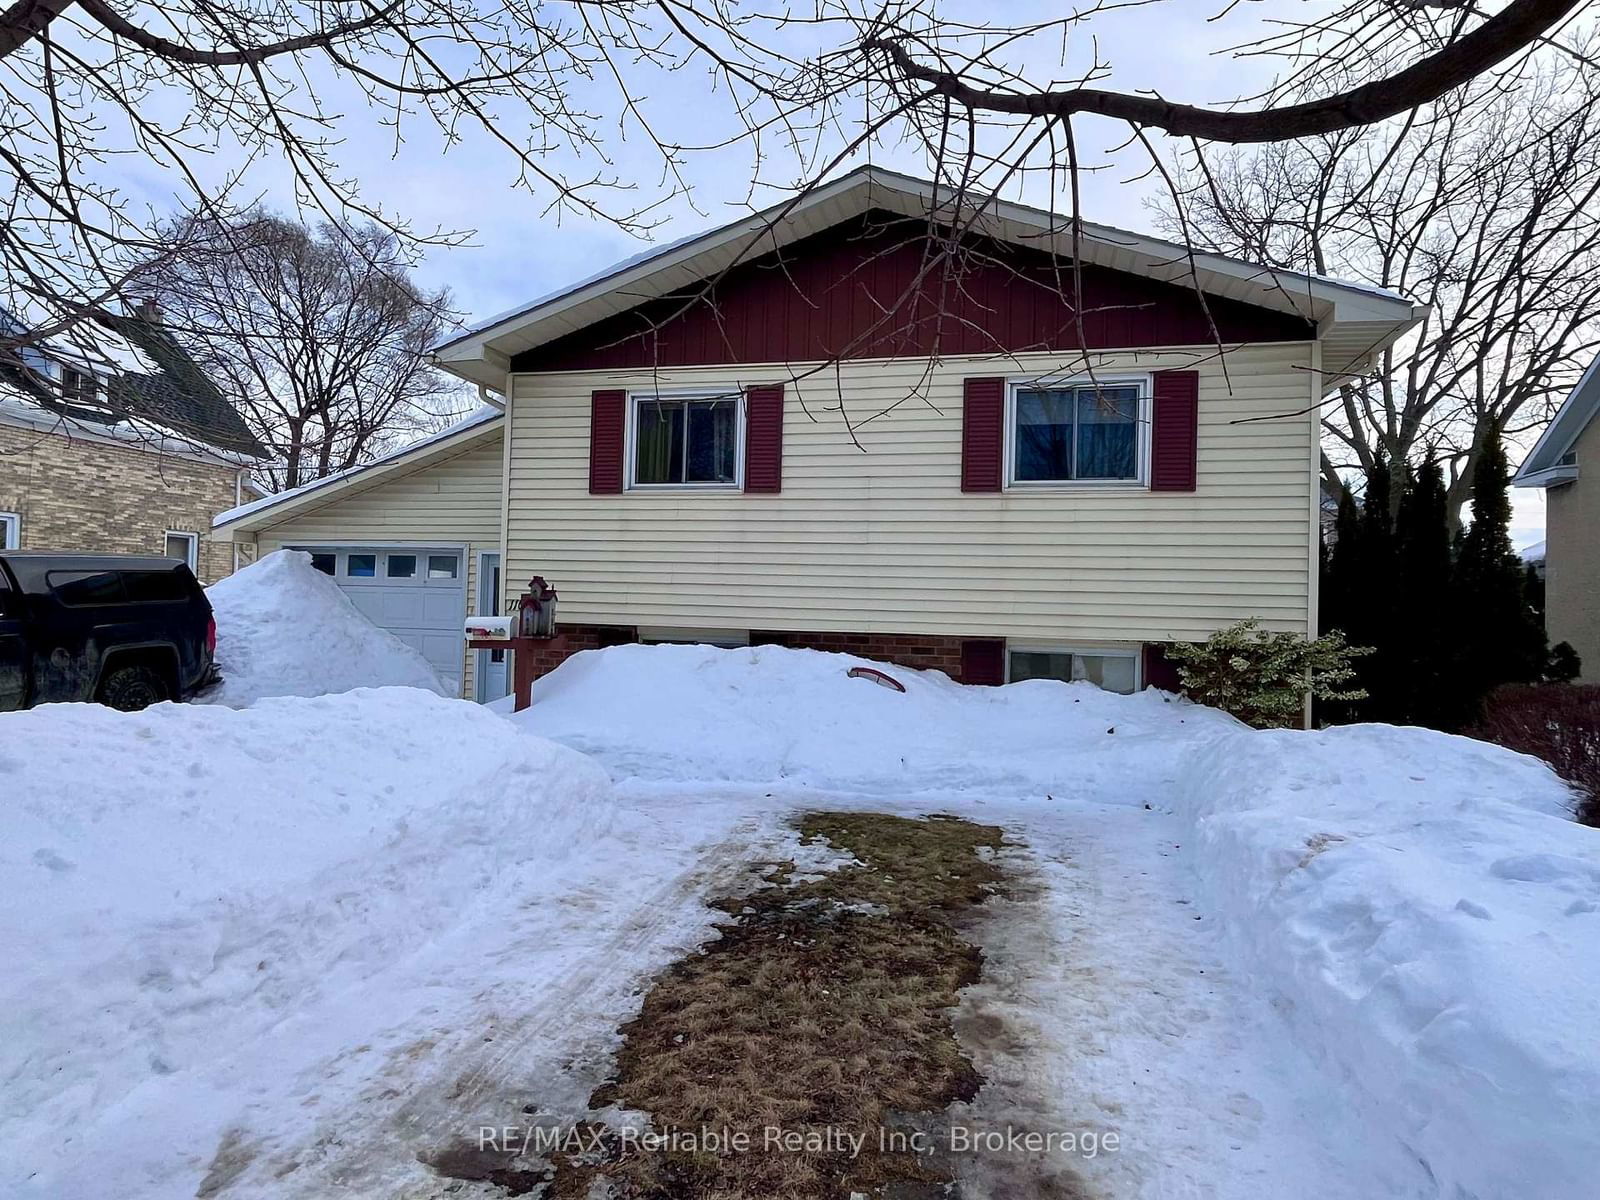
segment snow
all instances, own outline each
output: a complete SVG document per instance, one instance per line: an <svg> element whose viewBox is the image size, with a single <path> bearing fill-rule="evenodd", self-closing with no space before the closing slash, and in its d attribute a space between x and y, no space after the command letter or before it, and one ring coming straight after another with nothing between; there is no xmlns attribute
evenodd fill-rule
<svg viewBox="0 0 1600 1200"><path fill-rule="evenodd" d="M1546 549L1547 545L1546 541L1541 540L1522 549L1519 553L1521 560L1526 563L1541 563L1545 561L1547 554Z"/></svg>
<svg viewBox="0 0 1600 1200"><path fill-rule="evenodd" d="M823 790L896 791L984 787L1063 795L1088 787L1123 790L1127 803L1145 800L1136 781L1158 764L1175 762L1190 735L1236 726L1227 716L1151 689L1129 697L1107 693L1090 684L1029 681L1000 688L965 688L943 674L875 664L907 687L904 694L846 674L851 667L875 665L849 655L767 646L728 650L696 645L626 645L571 657L536 685L531 708L517 718L533 730L603 759L618 778L771 781Z"/></svg>
<svg viewBox="0 0 1600 1200"><path fill-rule="evenodd" d="M1312 733L1251 731L1224 715L1154 691L1128 697L1042 680L987 690L892 666L905 694L845 674L862 659L775 647L623 646L576 655L535 685L533 707L515 716L405 687L260 699L243 708L161 705L138 715L67 704L0 720L0 844L0 942L13 969L0 982L0 1195L29 1200L68 1195L257 1199L438 1193L417 1155L485 1124L581 1117L650 975L713 934L707 898L728 895L764 860L827 870L831 851L797 845L788 817L813 806L958 815L1003 825L1013 894L986 906L972 931L986 954L983 979L963 994L956 1027L989 1085L952 1115L976 1126L1117 1132L1121 1150L1071 1162L965 1161L966 1195L1054 1194L1038 1173L1049 1168L1066 1194L1228 1200L1303 1194L1312 1177L1319 1197L1579 1198L1600 1152L1600 835L1567 819L1568 793L1542 763L1464 738L1374 725ZM349 618L268 616L294 589L246 582L237 613L280 637ZM335 692L351 663L323 654L323 676L301 667L307 690ZM300 558L261 573L335 590Z"/></svg>
<svg viewBox="0 0 1600 1200"><path fill-rule="evenodd" d="M444 696L451 692L420 653L366 619L330 578L312 567L309 553L280 549L206 589L217 622L217 660L224 682L201 697L202 702L239 708L269 696L314 696L365 687L400 686L422 688Z"/></svg>
<svg viewBox="0 0 1600 1200"><path fill-rule="evenodd" d="M1423 1162L1443 1195L1575 1197L1589 1193L1600 1144L1600 833L1571 823L1567 795L1540 761L1481 743L1424 730L1374 725L1307 733L1236 733L1214 740L1194 757L1175 805L1192 830L1190 853L1207 906L1223 920L1234 959L1278 994L1297 1039Z"/></svg>

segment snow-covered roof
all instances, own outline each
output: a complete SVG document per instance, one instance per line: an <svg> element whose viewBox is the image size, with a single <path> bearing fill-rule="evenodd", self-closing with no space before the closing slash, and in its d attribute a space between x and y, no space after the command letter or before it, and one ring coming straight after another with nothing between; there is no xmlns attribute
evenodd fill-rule
<svg viewBox="0 0 1600 1200"><path fill-rule="evenodd" d="M1544 488L1572 482L1577 478L1579 469L1573 453L1576 443L1600 408L1600 356L1597 356L1564 401L1511 481L1514 486Z"/></svg>
<svg viewBox="0 0 1600 1200"><path fill-rule="evenodd" d="M253 528L269 513L276 519L295 507L327 499L327 494L368 482L413 464L417 459L457 451L461 444L489 434L503 415L499 407L484 405L467 416L438 432L391 451L369 462L221 512L213 518L213 531L226 527Z"/></svg>
<svg viewBox="0 0 1600 1200"><path fill-rule="evenodd" d="M162 325L157 312L143 310L128 314L103 311L52 339L23 347L10 363L0 363L0 370L13 393L29 397L42 409L62 412L88 425L145 424L228 455L262 458L266 452L234 407ZM93 376L98 383L93 395L67 396L60 390L64 367ZM21 321L0 309L0 328L22 329Z"/></svg>
<svg viewBox="0 0 1600 1200"><path fill-rule="evenodd" d="M933 183L869 166L746 218L641 253L554 292L482 322L434 349L440 367L485 386L502 388L510 357L728 269L872 210L886 210L917 218L946 210L951 194ZM1375 355L1419 321L1425 309L1386 289L1258 265L1114 227L1084 222L1077 234L1061 214L1002 200L975 197L964 213L983 234L1069 257L1077 247L1085 262L1199 288L1211 294L1307 318L1318 325L1327 382L1365 368Z"/></svg>
<svg viewBox="0 0 1600 1200"><path fill-rule="evenodd" d="M233 466L249 466L256 462L255 457L219 449L193 439L181 437L157 424L136 418L108 421L90 420L44 406L33 396L0 380L0 424L83 441L115 444L156 453Z"/></svg>

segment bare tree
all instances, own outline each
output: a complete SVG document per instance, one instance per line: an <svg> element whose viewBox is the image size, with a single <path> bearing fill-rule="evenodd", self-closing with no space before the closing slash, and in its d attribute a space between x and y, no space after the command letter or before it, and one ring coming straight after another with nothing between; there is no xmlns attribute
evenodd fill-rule
<svg viewBox="0 0 1600 1200"><path fill-rule="evenodd" d="M1392 463L1438 457L1447 466L1452 520L1471 494L1473 471L1492 425L1512 436L1543 423L1600 347L1600 79L1582 63L1587 46L1578 55L1547 53L1526 61L1515 75L1472 84L1401 120L1258 149L1204 152L1187 175L1181 196L1160 205L1166 225L1209 247L1255 261L1354 280L1401 292L1430 306L1426 321L1402 343L1384 352L1373 376L1342 384L1324 410L1324 478L1332 488L1351 471L1369 471L1380 457Z"/></svg>
<svg viewBox="0 0 1600 1200"><path fill-rule="evenodd" d="M361 463L386 448L440 427L471 404L458 385L430 366L427 353L449 327L447 293L424 294L411 283L396 235L372 224L312 229L258 212L224 227L193 220L171 238L185 253L165 255L142 279L160 299L168 330L243 415L253 434L273 455L260 473L272 490L290 488Z"/></svg>
<svg viewBox="0 0 1600 1200"><path fill-rule="evenodd" d="M1263 141L1364 125L1431 101L1555 36L1580 0L1511 0L1490 13L1468 0L1355 0L1299 18L1297 5L1281 0L1279 30L1243 52L1286 56L1292 78L1315 82L1353 58L1372 67L1363 83L1289 103L1280 89L1216 111L1093 86L1109 66L1100 62L1070 85L1029 86L1010 56L1026 43L1094 34L1094 19L1116 9L1179 0L1098 0L1057 21L1021 29L961 20L954 0L819 0L808 13L755 0L514 0L487 6L452 0L13 0L0 10L0 160L6 185L0 241L8 307L24 328L0 341L0 355L26 342L61 336L121 295L141 293L140 273L189 250L166 236L194 226L140 211L109 177L115 162L132 155L174 195L179 213L225 224L253 205L257 163L286 166L301 205L331 220L370 219L410 239L449 240L448 231L411 231L398 214L365 200L340 161L340 146L378 131L398 144L420 127L445 148L468 136L499 146L514 168L515 180L561 211L604 217L635 233L648 229L653 205L685 188L677 169L693 148L658 132L649 100L653 84L672 72L701 71L721 106L705 105L703 149L748 139L756 177L765 188L790 182L761 167L780 148L805 186L863 147L909 134L924 141L936 171L994 191L1041 154L1045 170L1076 172L1072 116L1089 113L1126 120L1142 141L1153 131L1231 141ZM650 194L633 193L609 164L602 127L659 151L663 183ZM1219 2L1219 17L1256 8ZM216 178L215 151L233 166Z"/></svg>

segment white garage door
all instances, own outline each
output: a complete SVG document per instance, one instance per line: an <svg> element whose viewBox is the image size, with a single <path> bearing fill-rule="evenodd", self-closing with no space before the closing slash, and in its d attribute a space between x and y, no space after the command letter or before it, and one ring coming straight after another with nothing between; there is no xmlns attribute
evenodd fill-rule
<svg viewBox="0 0 1600 1200"><path fill-rule="evenodd" d="M363 614L420 652L456 694L460 693L463 662L463 628L466 615L466 576L464 554L458 549L406 545L381 547L300 547L312 555L314 566L330 575Z"/></svg>

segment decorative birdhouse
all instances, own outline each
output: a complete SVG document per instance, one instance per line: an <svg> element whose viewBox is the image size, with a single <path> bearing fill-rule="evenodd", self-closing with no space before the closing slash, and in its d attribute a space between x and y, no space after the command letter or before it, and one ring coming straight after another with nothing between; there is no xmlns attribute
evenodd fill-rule
<svg viewBox="0 0 1600 1200"><path fill-rule="evenodd" d="M518 609L517 637L551 640L555 635L555 621L557 594L542 576L534 576L529 583L529 590L521 596Z"/></svg>

